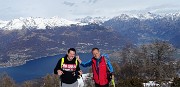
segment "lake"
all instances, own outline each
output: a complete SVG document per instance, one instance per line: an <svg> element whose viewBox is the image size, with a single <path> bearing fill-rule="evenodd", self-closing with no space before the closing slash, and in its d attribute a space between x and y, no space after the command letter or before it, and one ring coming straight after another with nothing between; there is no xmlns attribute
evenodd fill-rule
<svg viewBox="0 0 180 87"><path fill-rule="evenodd" d="M27 80L31 80L43 77L48 74L52 74L54 71L54 69L57 63L60 58L64 57L64 54L61 54L59 55L44 57L37 59L29 61L25 64L20 66L12 67L4 68L0 68L0 73L6 72L9 76L13 78L17 83L19 83L23 82ZM92 54L90 53L80 53L82 54L78 54L82 60L83 61L87 61L92 58ZM87 73L89 69L89 68L84 69L86 68L81 67L81 68L83 71L83 73Z"/></svg>

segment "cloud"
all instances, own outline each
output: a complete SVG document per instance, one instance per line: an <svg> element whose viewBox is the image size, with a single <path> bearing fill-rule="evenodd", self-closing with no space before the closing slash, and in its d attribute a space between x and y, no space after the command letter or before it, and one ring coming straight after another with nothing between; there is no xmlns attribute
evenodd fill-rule
<svg viewBox="0 0 180 87"><path fill-rule="evenodd" d="M167 4L161 4L163 5L152 6L148 7L143 9L144 8L140 9L134 9L121 11L121 13L130 13L134 14L145 13L149 12L156 13L175 13L180 11L180 6L179 5Z"/></svg>
<svg viewBox="0 0 180 87"><path fill-rule="evenodd" d="M89 3L93 3L93 4L97 2L99 0L89 0Z"/></svg>
<svg viewBox="0 0 180 87"><path fill-rule="evenodd" d="M156 10L164 9L171 8L171 9L180 7L179 5L166 4L162 4L164 5L160 5L146 8L145 10L149 11Z"/></svg>
<svg viewBox="0 0 180 87"><path fill-rule="evenodd" d="M70 6L76 5L74 4L76 3L68 2L69 1L64 1L63 4Z"/></svg>
<svg viewBox="0 0 180 87"><path fill-rule="evenodd" d="M170 0L172 1L166 0L147 0L149 1L143 0L0 0L0 7L1 5L0 12L0 19L11 19L15 18L32 16L35 17L45 17L60 16L63 18L74 18L88 16L109 16L118 15L124 13L136 14L143 13L151 12L154 13L159 13L176 12L180 10L180 5L178 0Z"/></svg>

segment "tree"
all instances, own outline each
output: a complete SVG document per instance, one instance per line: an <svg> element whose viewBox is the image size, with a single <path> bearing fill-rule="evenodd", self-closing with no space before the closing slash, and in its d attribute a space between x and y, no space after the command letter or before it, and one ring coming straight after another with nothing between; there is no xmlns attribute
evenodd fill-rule
<svg viewBox="0 0 180 87"><path fill-rule="evenodd" d="M120 67L118 63L114 62L112 62L112 64L114 71L115 78L118 79L117 77L120 77Z"/></svg>
<svg viewBox="0 0 180 87"><path fill-rule="evenodd" d="M143 80L139 78L135 77L132 78L120 79L116 86L119 87L143 87L143 83L142 85L143 81Z"/></svg>
<svg viewBox="0 0 180 87"><path fill-rule="evenodd" d="M150 79L155 79L160 80L170 78L175 76L176 75L175 72L176 72L174 66L172 62L173 60L173 56L175 52L176 49L170 44L168 42L162 41L156 41L150 44L144 45L141 48L142 53L146 55L144 55L145 59L144 57L145 61L144 64L146 68L145 69L146 72L148 72L147 75L152 78Z"/></svg>
<svg viewBox="0 0 180 87"><path fill-rule="evenodd" d="M171 86L172 87L180 87L180 78L175 78Z"/></svg>
<svg viewBox="0 0 180 87"><path fill-rule="evenodd" d="M124 80L125 82L128 78L130 80L135 78L140 79L142 79L146 81L153 80L157 81L161 83L161 81L165 81L170 80L175 77L176 77L177 74L175 73L179 70L178 67L178 63L177 65L174 59L174 55L176 52L176 50L172 45L165 41L155 41L155 42L139 46L140 47L130 46L129 45L123 48L120 53L121 59L122 60L120 64L121 69L120 72L120 76L119 83L120 83L124 84Z"/></svg>
<svg viewBox="0 0 180 87"><path fill-rule="evenodd" d="M59 76L55 75L49 75L49 74L44 77L44 82L43 87L60 87L60 85Z"/></svg>
<svg viewBox="0 0 180 87"><path fill-rule="evenodd" d="M22 87L34 87L32 82L31 81L27 81L23 83Z"/></svg>
<svg viewBox="0 0 180 87"><path fill-rule="evenodd" d="M14 81L11 77L6 74L2 74L2 76L0 78L0 87L16 87L16 85Z"/></svg>
<svg viewBox="0 0 180 87"><path fill-rule="evenodd" d="M138 48L137 47L129 46L130 45L126 46L126 47L122 49L121 54L122 57L120 58L122 58L121 71L122 78L128 78L139 77L139 74L141 70L142 65L142 61L141 56L139 56L140 53Z"/></svg>

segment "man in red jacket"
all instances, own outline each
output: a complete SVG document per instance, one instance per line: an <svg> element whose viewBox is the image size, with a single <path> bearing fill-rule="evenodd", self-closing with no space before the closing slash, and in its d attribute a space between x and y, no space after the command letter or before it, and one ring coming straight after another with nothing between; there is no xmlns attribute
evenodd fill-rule
<svg viewBox="0 0 180 87"><path fill-rule="evenodd" d="M80 64L84 67L92 66L93 78L93 79L95 83L95 87L109 87L110 75L111 75L113 80L114 80L113 69L111 64L109 60L107 60L103 55L102 57L98 48L93 48L92 50L93 58L87 62L85 62L85 63L80 60L79 57L77 58Z"/></svg>

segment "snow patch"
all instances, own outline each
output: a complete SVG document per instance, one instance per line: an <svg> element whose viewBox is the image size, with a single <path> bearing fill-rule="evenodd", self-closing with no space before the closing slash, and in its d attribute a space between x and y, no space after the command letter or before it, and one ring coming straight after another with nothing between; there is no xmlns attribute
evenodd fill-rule
<svg viewBox="0 0 180 87"><path fill-rule="evenodd" d="M147 83L143 83L144 87L150 87L161 86L158 84L154 81L150 81Z"/></svg>
<svg viewBox="0 0 180 87"><path fill-rule="evenodd" d="M91 73L86 73L88 74L82 74L82 76L79 80L78 78L78 87L84 87L85 85L85 81L90 74Z"/></svg>

